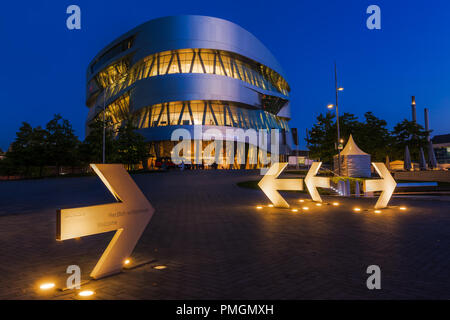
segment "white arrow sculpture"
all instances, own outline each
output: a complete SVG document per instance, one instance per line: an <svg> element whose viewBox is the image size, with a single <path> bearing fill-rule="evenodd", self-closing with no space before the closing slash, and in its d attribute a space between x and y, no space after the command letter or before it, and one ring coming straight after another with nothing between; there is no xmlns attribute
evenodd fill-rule
<svg viewBox="0 0 450 320"><path fill-rule="evenodd" d="M309 193L310 193L311 197L314 201L321 202L322 202L322 200L317 189L317 187L328 188L330 188L330 178L326 177L315 177L318 172L321 166L322 162L313 162L304 180Z"/></svg>
<svg viewBox="0 0 450 320"><path fill-rule="evenodd" d="M289 205L283 197L279 193L277 190L303 190L303 183L302 179L276 179L286 167L289 163L274 163L270 168L265 175L260 181L258 185L270 200L275 207L289 208Z"/></svg>
<svg viewBox="0 0 450 320"><path fill-rule="evenodd" d="M116 199L118 203L57 210L57 225L56 240L64 240L107 232L116 231L115 235L94 268L90 275L93 279L97 279L120 272L123 266L124 260L130 256L136 244L154 213L154 209L147 199L121 164L90 164L93 169Z"/></svg>
<svg viewBox="0 0 450 320"><path fill-rule="evenodd" d="M383 208L387 207L387 205L394 191L397 184L393 178L389 171L386 167L384 163L378 162L373 162L372 164L375 168L378 174L380 175L381 179L369 180L364 180L364 192L382 191L381 195L375 205L375 209Z"/></svg>

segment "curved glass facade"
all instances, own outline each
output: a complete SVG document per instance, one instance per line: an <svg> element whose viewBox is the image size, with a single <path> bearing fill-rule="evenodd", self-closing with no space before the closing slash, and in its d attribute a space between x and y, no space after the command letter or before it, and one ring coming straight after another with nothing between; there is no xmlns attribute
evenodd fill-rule
<svg viewBox="0 0 450 320"><path fill-rule="evenodd" d="M100 71L91 81L96 81L97 86L103 89L107 87L106 94L107 99L117 94L121 91L129 87L139 80L155 76L180 73L196 73L213 74L225 76L240 80L265 90L276 92L288 96L290 89L286 81L276 72L265 66L237 54L225 51L206 49L182 49L157 53L146 57L129 68L129 58L124 58L114 63Z"/></svg>
<svg viewBox="0 0 450 320"><path fill-rule="evenodd" d="M137 127L139 129L155 127L178 125L201 125L224 126L235 127L247 129L251 128L256 129L277 129L289 131L289 127L286 119L281 118L269 112L258 109L249 109L235 103L222 101L181 101L158 104L143 108L131 115L129 109L129 96L127 93L109 105L106 110L106 117L115 128L131 116ZM99 117L103 118L103 113L99 113Z"/></svg>
<svg viewBox="0 0 450 320"><path fill-rule="evenodd" d="M180 101L154 105L140 110L136 115L135 120L138 128L143 128L174 125L199 125L226 126L242 128L246 129L250 128L257 129L280 129L289 130L287 121L268 112L261 110L244 108L233 103L221 101Z"/></svg>
<svg viewBox="0 0 450 320"><path fill-rule="evenodd" d="M288 125L290 118L289 87L281 67L271 53L256 37L232 22L212 17L190 15L166 17L149 21L133 29L112 42L91 61L87 70L86 104L89 108L86 126L89 135L89 124L96 118L103 119L103 105L106 104L105 116L114 131L127 121L133 121L137 129L149 143L152 157L170 156L174 143L171 139L171 134L179 125L191 133L197 130L207 130L214 126L219 130L225 130L229 127L247 129L264 130L279 129L271 132L281 138L279 154L286 155L291 148L292 140L287 133L291 131Z"/></svg>

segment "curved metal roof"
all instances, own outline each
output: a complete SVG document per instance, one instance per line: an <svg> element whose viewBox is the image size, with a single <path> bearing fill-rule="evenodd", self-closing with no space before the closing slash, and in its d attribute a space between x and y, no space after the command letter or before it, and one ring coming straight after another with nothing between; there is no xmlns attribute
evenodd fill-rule
<svg viewBox="0 0 450 320"><path fill-rule="evenodd" d="M285 79L286 78L282 69L278 62L269 50L253 35L238 25L229 21L222 19L213 17L196 15L178 15L159 18L146 22L127 32L112 42L98 53L89 65L115 45L135 34L136 38L133 47L137 48L136 55L136 60L150 54L164 51L189 48L204 48L222 50L233 52L245 56L270 68L277 72Z"/></svg>

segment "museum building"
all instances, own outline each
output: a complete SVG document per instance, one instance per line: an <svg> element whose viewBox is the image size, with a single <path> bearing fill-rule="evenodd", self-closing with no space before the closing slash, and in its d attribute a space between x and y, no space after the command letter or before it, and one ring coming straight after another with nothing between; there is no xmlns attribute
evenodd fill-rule
<svg viewBox="0 0 450 320"><path fill-rule="evenodd" d="M86 133L89 134L89 124L98 119L103 119L103 109L110 129L115 131L127 121L133 121L138 130L149 143L151 158L170 157L172 149L177 142L171 140L172 132L179 127L193 132L195 126L201 126L202 130L214 128L224 131L229 128L278 130L280 160L287 159L287 155L293 150L294 138L288 124L290 119L289 86L280 65L268 49L253 35L234 23L218 18L193 15L180 15L160 18L146 22L114 40L94 57L87 69L87 81L86 104L89 109L86 124ZM208 143L202 143L203 149ZM250 153L245 155L247 161Z"/></svg>

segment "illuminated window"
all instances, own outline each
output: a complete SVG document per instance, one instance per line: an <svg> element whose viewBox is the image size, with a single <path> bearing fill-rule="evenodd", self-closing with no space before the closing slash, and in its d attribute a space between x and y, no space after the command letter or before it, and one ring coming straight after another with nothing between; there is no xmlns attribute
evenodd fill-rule
<svg viewBox="0 0 450 320"><path fill-rule="evenodd" d="M118 98L106 107L105 119L109 121L116 127L121 124L124 120L128 118L130 113L129 110L129 93L126 93ZM97 115L101 120L103 117L103 111Z"/></svg>
<svg viewBox="0 0 450 320"><path fill-rule="evenodd" d="M259 129L282 129L289 131L287 120L265 111L256 109L249 109L242 105L220 101L180 101L153 105L139 110L135 116L135 120L137 128L143 128L174 125L207 125L237 127L246 129L250 128Z"/></svg>
<svg viewBox="0 0 450 320"><path fill-rule="evenodd" d="M279 74L265 66L239 55L224 51L205 49L181 49L179 50L167 51L154 54L144 58L129 69L129 63L127 59L123 59L109 66L97 74L96 78L99 86L103 88L107 87L107 99L132 85L135 82L145 78L168 74L183 73L202 73L213 74L230 77L241 80L265 90L281 93L287 96L290 90L289 85Z"/></svg>

